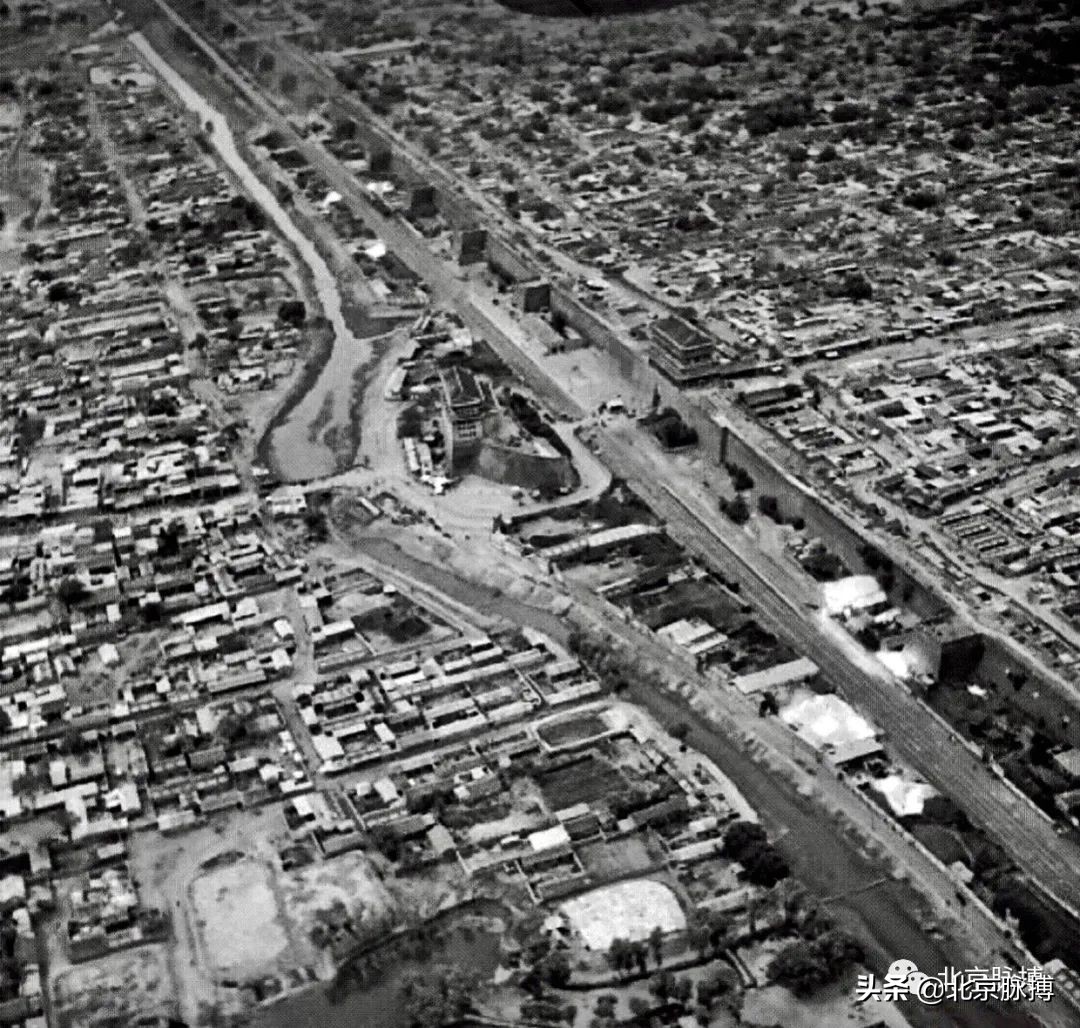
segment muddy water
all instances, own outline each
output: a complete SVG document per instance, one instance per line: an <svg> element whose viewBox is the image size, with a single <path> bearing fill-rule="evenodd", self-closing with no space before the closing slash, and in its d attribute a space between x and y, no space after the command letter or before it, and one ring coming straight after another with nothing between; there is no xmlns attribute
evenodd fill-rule
<svg viewBox="0 0 1080 1028"><path fill-rule="evenodd" d="M201 124L211 126L210 140L220 158L287 240L310 271L323 316L329 321L333 331L333 348L326 364L311 389L299 402L274 437L274 448L287 477L310 478L331 473L334 469L333 453L319 439L309 440L309 426L316 418L327 396L332 397L335 406L348 405L348 386L355 368L370 357L370 343L357 338L350 330L343 315L343 300L333 273L312 242L297 227L269 188L263 184L241 153L225 117L213 107L155 50L140 32L129 37L132 44L185 106L199 117ZM347 419L347 409L333 411L333 417L339 421Z"/></svg>
<svg viewBox="0 0 1080 1028"><path fill-rule="evenodd" d="M363 985L346 986L333 992L325 986L317 986L289 997L252 1015L250 1028L404 1028L406 1022L400 996L402 984L411 976L427 974L438 963L451 964L476 973L481 980L489 979L499 964L500 940L495 934L484 931L465 932L456 928L440 943L427 961L401 960L387 968L374 979Z"/></svg>

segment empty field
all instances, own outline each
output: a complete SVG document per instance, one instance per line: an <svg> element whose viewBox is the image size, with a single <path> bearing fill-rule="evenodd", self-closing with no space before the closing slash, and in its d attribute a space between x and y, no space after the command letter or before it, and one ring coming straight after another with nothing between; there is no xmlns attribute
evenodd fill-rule
<svg viewBox="0 0 1080 1028"><path fill-rule="evenodd" d="M540 775L536 778L547 804L553 811L580 803L592 803L617 795L627 787L627 781L617 768L596 757L588 756L564 766Z"/></svg>
<svg viewBox="0 0 1080 1028"><path fill-rule="evenodd" d="M674 893L663 883L645 879L624 882L594 890L565 902L561 908L590 950L604 952L616 937L633 941L647 938L652 930L658 927L665 933L682 930L686 925L685 915Z"/></svg>
<svg viewBox="0 0 1080 1028"><path fill-rule="evenodd" d="M578 743L605 733L610 730L600 714L588 713L574 718L546 723L538 729L538 734L542 740L550 746L557 747Z"/></svg>

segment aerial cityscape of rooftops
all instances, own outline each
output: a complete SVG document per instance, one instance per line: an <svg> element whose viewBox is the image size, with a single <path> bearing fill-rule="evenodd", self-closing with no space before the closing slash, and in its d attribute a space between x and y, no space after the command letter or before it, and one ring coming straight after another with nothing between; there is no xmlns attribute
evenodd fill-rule
<svg viewBox="0 0 1080 1028"><path fill-rule="evenodd" d="M1080 1002L1080 9L1068 0L0 0L0 1028L775 1028L1076 1028Z"/></svg>

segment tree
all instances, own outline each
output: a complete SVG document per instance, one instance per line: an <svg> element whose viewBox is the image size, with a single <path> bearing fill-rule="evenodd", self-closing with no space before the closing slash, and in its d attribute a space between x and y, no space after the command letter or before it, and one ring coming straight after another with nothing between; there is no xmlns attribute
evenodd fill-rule
<svg viewBox="0 0 1080 1028"><path fill-rule="evenodd" d="M845 124L860 120L868 115L868 111L865 105L851 101L844 101L836 106L831 113L831 117L834 122L840 124Z"/></svg>
<svg viewBox="0 0 1080 1028"><path fill-rule="evenodd" d="M25 797L33 796L37 792L49 787L50 779L46 770L27 770L23 774L15 776L11 783L11 789L14 795Z"/></svg>
<svg viewBox="0 0 1080 1028"><path fill-rule="evenodd" d="M1029 759L1033 765L1045 767L1050 763L1050 751L1054 742L1042 731L1036 730L1032 736L1029 748Z"/></svg>
<svg viewBox="0 0 1080 1028"><path fill-rule="evenodd" d="M321 543L329 540L329 522L325 511L321 509L308 509L305 513L303 518L305 527L314 542Z"/></svg>
<svg viewBox="0 0 1080 1028"><path fill-rule="evenodd" d="M769 981L787 986L797 995L803 997L811 995L823 986L836 981L851 967L861 963L865 957L862 947L853 937L838 929L830 929L811 942L800 940L793 942L778 953L766 970Z"/></svg>
<svg viewBox="0 0 1080 1028"><path fill-rule="evenodd" d="M11 607L28 599L30 594L30 582L25 578L16 576L4 591L3 598Z"/></svg>
<svg viewBox="0 0 1080 1028"><path fill-rule="evenodd" d="M777 697L770 691L767 690L763 692L758 711L759 717L763 717L779 714L779 707Z"/></svg>
<svg viewBox="0 0 1080 1028"><path fill-rule="evenodd" d="M862 272L850 272L845 275L839 294L852 300L863 301L871 299L873 295L873 288L868 278Z"/></svg>
<svg viewBox="0 0 1080 1028"><path fill-rule="evenodd" d="M386 174L391 170L392 160L392 151L385 149L382 149L371 152L369 159L369 166L370 172L374 175Z"/></svg>
<svg viewBox="0 0 1080 1028"><path fill-rule="evenodd" d="M57 589L56 596L68 609L80 601L88 594L86 588L82 581L72 575L62 580Z"/></svg>
<svg viewBox="0 0 1080 1028"><path fill-rule="evenodd" d="M50 302L67 302L77 299L78 295L78 291L72 283L64 280L59 280L51 283L47 290L47 297Z"/></svg>
<svg viewBox="0 0 1080 1028"><path fill-rule="evenodd" d="M741 494L737 494L731 501L721 500L721 509L731 521L738 525L744 525L750 519L750 510L745 497Z"/></svg>
<svg viewBox="0 0 1080 1028"><path fill-rule="evenodd" d="M965 151L969 151L974 148L975 142L974 137L971 131L965 128L959 128L951 134L949 141L951 146L958 150Z"/></svg>
<svg viewBox="0 0 1080 1028"><path fill-rule="evenodd" d="M417 975L406 980L402 985L401 993L407 1028L436 1028L463 1020L473 1007L472 998L476 983L475 977L456 967L441 968L434 978Z"/></svg>
<svg viewBox="0 0 1080 1028"><path fill-rule="evenodd" d="M689 1003L694 991L694 986L692 980L685 976L676 980L673 990L672 991L671 998L685 1007Z"/></svg>
<svg viewBox="0 0 1080 1028"><path fill-rule="evenodd" d="M738 492L748 491L754 488L754 480L744 467L732 464L728 468L729 473L734 489Z"/></svg>
<svg viewBox="0 0 1080 1028"><path fill-rule="evenodd" d="M833 928L823 933L815 942L815 947L828 968L833 980L838 979L851 967L862 963L865 958L865 954L861 945L851 936L842 930Z"/></svg>
<svg viewBox="0 0 1080 1028"><path fill-rule="evenodd" d="M687 943L697 954L699 959L703 959L710 949L710 934L708 917L704 911L695 909L691 914L688 920L686 939Z"/></svg>
<svg viewBox="0 0 1080 1028"><path fill-rule="evenodd" d="M283 323L295 327L299 327L304 324L306 317L306 307L303 301L296 299L281 302L278 312L278 317Z"/></svg>
<svg viewBox="0 0 1080 1028"><path fill-rule="evenodd" d="M790 944L777 953L766 969L769 981L789 987L797 996L804 997L810 996L830 980L829 970L824 960L812 944L800 940Z"/></svg>
<svg viewBox="0 0 1080 1028"><path fill-rule="evenodd" d="M247 725L245 719L234 711L229 711L219 720L215 728L216 736L228 744L232 745L247 734Z"/></svg>
<svg viewBox="0 0 1080 1028"><path fill-rule="evenodd" d="M746 873L746 879L753 884L770 887L790 875L790 869L786 861L780 853L770 846L766 846L759 850L752 851L741 861Z"/></svg>
<svg viewBox="0 0 1080 1028"><path fill-rule="evenodd" d="M633 945L626 939L617 937L613 939L605 956L609 964L615 971L622 972L628 970L634 965Z"/></svg>
<svg viewBox="0 0 1080 1028"><path fill-rule="evenodd" d="M72 726L65 729L62 736L61 743L63 751L77 755L87 752L93 747L86 735L76 727Z"/></svg>
<svg viewBox="0 0 1080 1028"><path fill-rule="evenodd" d="M669 734L675 739L681 743L685 743L690 733L690 727L688 723L684 721L674 723L669 730Z"/></svg>
<svg viewBox="0 0 1080 1028"><path fill-rule="evenodd" d="M633 994L628 1001L628 1005L632 1016L640 1020L652 1009L652 1006L646 998L638 994Z"/></svg>
<svg viewBox="0 0 1080 1028"><path fill-rule="evenodd" d="M739 982L738 977L732 968L725 966L720 966L707 977L699 980L697 987L697 1002L707 1010L711 1010L717 999L735 991L738 987Z"/></svg>
<svg viewBox="0 0 1080 1028"><path fill-rule="evenodd" d="M764 828L759 824L743 820L737 820L730 824L724 834L723 855L728 858L740 862L752 850L759 849L767 844L767 834Z"/></svg>
<svg viewBox="0 0 1080 1028"><path fill-rule="evenodd" d="M666 1003L673 994L675 990L676 984L674 976L670 971L661 971L652 978L649 984L650 991L657 999L662 1004Z"/></svg>
<svg viewBox="0 0 1080 1028"><path fill-rule="evenodd" d="M597 1016L604 1018L613 1017L617 1003L617 996L613 993L606 993L601 995L597 998L594 1010Z"/></svg>
<svg viewBox="0 0 1080 1028"><path fill-rule="evenodd" d="M662 961L663 951L663 931L659 926L655 926L650 933L648 941L651 950L656 964L659 967Z"/></svg>
<svg viewBox="0 0 1080 1028"><path fill-rule="evenodd" d="M780 97L750 105L746 110L745 125L750 134L756 136L767 134L779 128L787 128L805 125L813 116L813 97L808 94L797 94L789 93Z"/></svg>
<svg viewBox="0 0 1080 1028"><path fill-rule="evenodd" d="M541 962L538 968L543 979L550 985L556 988L563 988L569 983L571 976L571 965L564 950L555 950L547 955Z"/></svg>
<svg viewBox="0 0 1080 1028"><path fill-rule="evenodd" d="M184 531L181 523L174 521L162 528L158 536L157 543L158 555L163 558L176 557L180 552L179 540Z"/></svg>

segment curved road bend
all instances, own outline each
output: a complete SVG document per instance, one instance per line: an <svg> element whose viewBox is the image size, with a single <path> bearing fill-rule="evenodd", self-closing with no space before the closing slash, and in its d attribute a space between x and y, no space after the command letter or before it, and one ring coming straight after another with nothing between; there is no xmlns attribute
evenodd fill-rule
<svg viewBox="0 0 1080 1028"><path fill-rule="evenodd" d="M827 907L866 944L869 967L882 975L892 960L905 955L931 975L947 966L961 967L972 958L947 939L934 939L924 926L926 901L909 882L892 880L888 867L862 852L859 843L808 802L785 775L770 775L717 725L676 695L631 686L632 699L665 725L684 720L691 728L687 743L714 761L762 816L797 877L815 895L832 897ZM361 543L364 554L375 562L416 579L485 614L507 617L565 641L570 625L549 611L515 599L396 548L391 540L368 538ZM1036 1018L995 1005L971 1004L914 1009L905 1014L919 1028L971 1028L1036 1026Z"/></svg>
<svg viewBox="0 0 1080 1028"><path fill-rule="evenodd" d="M833 677L842 692L881 725L889 726L895 734L894 745L898 753L943 790L955 796L973 818L1001 841L1018 865L1038 879L1064 904L1080 909L1080 850L1058 837L1029 804L976 759L897 682L892 689L858 669L800 613L796 617L775 584L762 579L755 556L733 551L726 540L718 544L715 527L678 509L672 501L653 488L652 502L674 523L682 522L685 542L696 552L704 552L715 565L736 565L732 570L747 580L748 594L775 622L790 627L799 646ZM415 271L461 310L474 330L500 338L511 346L511 339L464 295L464 285L399 220L383 218L370 207L354 179L321 147L308 155L339 191L369 209L373 225ZM615 450L608 446L608 464L622 474L636 467L639 481L657 483L657 468L642 462L640 453L621 445ZM565 409L573 403L554 382L542 393ZM300 142L305 150L314 149L309 140ZM600 433L605 443L613 443L611 435ZM676 489L680 484L677 476L668 479Z"/></svg>
<svg viewBox="0 0 1080 1028"><path fill-rule="evenodd" d="M1067 906L1080 909L1080 848L1057 836L1035 808L977 760L946 727L925 710L897 681L891 688L851 663L801 611L794 614L785 587L790 584L797 596L804 588L801 582L785 583L784 594L756 568L761 556L734 549L730 541L719 539L715 526L696 515L690 516L654 487L650 500L674 523L683 524L683 541L721 567L728 566L743 579L749 595L768 617L790 629L798 645L832 677L846 697L894 733L895 750L945 792L955 796L973 818L1004 845L1012 858ZM463 285L399 220L382 218L372 210L372 218L389 243L417 273L458 305L459 310L471 312L470 328L495 335L513 346L511 339L464 295ZM644 461L639 450L618 443L606 446L609 466L622 475L635 467L637 480L654 485L665 479L678 490L679 476ZM308 154L341 192L370 207L352 178L328 153ZM553 387L542 391L564 409L574 402L544 373L543 378ZM599 433L605 444L616 443L608 433Z"/></svg>
<svg viewBox="0 0 1080 1028"><path fill-rule="evenodd" d="M489 586L471 581L445 565L433 565L398 547L393 541L381 537L369 536L357 540L357 550L376 564L382 565L421 584L422 589L441 593L455 602L491 619L504 620L527 626L547 635L565 647L571 627L566 620L541 607L526 603Z"/></svg>
<svg viewBox="0 0 1080 1028"><path fill-rule="evenodd" d="M903 913L908 908L902 907L897 907L893 902L879 906L873 914L865 918L864 922L872 926L872 931L877 935L887 931L891 937L896 931L896 926L904 920ZM919 948L931 945L927 938L925 933L915 925L909 925L908 938L906 945L907 949L902 951L915 953ZM408 233L402 230L403 228L400 223L392 226L398 231L391 231L386 234L398 236L392 243L408 243L405 247L413 255L418 254L421 245L419 240L413 239L408 239ZM772 609L772 616L785 624L790 624L801 619L792 619L792 612L783 604L779 610L775 604L777 597L772 596L773 603L769 605ZM493 611L508 611L508 597L500 595L495 595L488 592L488 600L489 608ZM819 840L828 834L822 833L820 822L811 818L811 823L815 831L810 837L802 837L802 843L812 851L814 846L815 838ZM982 1025L991 1024L1006 1024L1000 1018L1000 1012L988 1015L994 1019L992 1020L986 1017L977 1018L973 1020L957 1020L956 1024L978 1024ZM859 909L862 905L866 903L866 897L873 896L880 891L877 889L871 889L853 896L846 897L846 903L855 903L855 909ZM812 635L816 636L816 644L812 649L808 648L806 651L817 659L814 651L821 651L823 644L825 649L832 650L831 646L806 624L800 621L801 625L810 629ZM832 663L834 666L838 660L847 666L847 673L844 677L850 677L853 673L856 678L863 677L858 671L850 666L838 653L834 653ZM726 749L730 744L723 737L713 729L712 731L713 741L712 745L718 746L722 749ZM442 284L444 288L450 284L447 269L438 262L442 266L437 269L439 273L435 276L436 280L442 280ZM423 257L427 257L427 260L420 259L424 263L428 263L429 267L423 269L421 273L424 278L428 279L428 274L423 274L424 271L430 273L436 269L431 268L431 263L437 262L430 253L424 253ZM165 4L158 0L159 6L174 18L174 22L179 20L172 11L168 10ZM745 791L747 796L751 796L754 791L750 784L746 783L740 782L741 788L745 783ZM530 608L531 612L529 617L524 619L528 624L536 615L537 611ZM753 776L761 779L761 772L754 766L752 766ZM793 800L794 805L793 810L798 811L801 806L797 800ZM320 165L324 165L325 172L326 154L322 154L323 160L318 162ZM868 884L881 875L877 872L870 881L866 881L862 884ZM704 726L699 726L697 730L704 732L708 722L704 722ZM699 524L695 528L699 536L703 526ZM424 573L424 578L430 578L430 567ZM823 668L829 671L825 661L819 660ZM940 1017L934 1020L934 1025L943 1023ZM986 777L990 777L990 773L986 769L982 769ZM460 283L456 283L457 288L452 291L457 293L460 288ZM395 554L395 559L400 561L402 558L400 554ZM794 829L788 828L788 835L791 836ZM724 761L717 760L720 766L724 767ZM924 724L924 720L920 720L919 725L920 729ZM891 944L881 949L893 949ZM933 943L933 948L938 949L942 948ZM391 228L392 222L388 222L387 228ZM207 45L206 51L213 53ZM932 962L928 958L928 969ZM877 689L878 692L889 691ZM703 742L705 738L704 734L701 738ZM460 299L460 294L454 299ZM496 326L486 326L485 327L493 328ZM764 613L770 613L767 609ZM549 631L547 627L543 631ZM736 775L732 774L733 780ZM514 613L521 613L518 610ZM699 720L697 717L692 719ZM198 39L197 35L194 39ZM405 235L405 239L401 238ZM768 813L768 809L764 812ZM355 183L353 187L355 190ZM730 560L730 553L728 557ZM921 945L919 942L921 938Z"/></svg>

